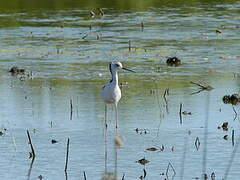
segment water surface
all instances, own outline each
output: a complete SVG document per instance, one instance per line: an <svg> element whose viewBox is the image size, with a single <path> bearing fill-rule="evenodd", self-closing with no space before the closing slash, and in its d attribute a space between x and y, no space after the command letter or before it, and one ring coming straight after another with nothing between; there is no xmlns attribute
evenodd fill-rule
<svg viewBox="0 0 240 180"><path fill-rule="evenodd" d="M0 174L3 179L26 179L31 161L28 157L29 148L26 130L30 131L36 152L36 156L29 179L37 179L40 174L45 179L65 179L64 169L67 137L70 140L68 179L83 179L83 171L86 171L88 179L100 179L104 170L104 142L103 137L104 105L100 96L101 88L110 78L108 63L112 61L121 61L126 66L136 71L137 73L120 72L123 96L119 104L120 132L124 141L124 148L119 151L118 168L119 176L125 175L125 179L138 179L143 173L143 166L135 162L144 157L151 162L145 166L147 173L146 179L166 179L166 169L170 162L176 171L175 179L192 179L200 176L206 172L209 177L214 172L217 179L222 179L225 175L232 157L234 157L228 175L228 179L238 179L239 175L239 152L233 153L238 142L239 118L235 116L232 106L223 104L222 97L227 94L239 93L239 59L239 15L240 7L238 1L217 2L213 1L201 2L197 1L179 2L172 1L160 3L154 2L137 3L131 0L129 5L114 1L112 5L99 1L95 2L106 13L102 17L89 1L85 4L59 2L33 4L27 1L19 1L19 5L12 3L0 7L0 58L1 124L2 135L0 144L1 164ZM113 171L114 163L113 139L114 135L114 112L109 106L108 151L108 163L109 171ZM23 79L19 76L12 76L7 71L13 66L18 66L32 73L31 77ZM165 64L166 58L176 56L184 63L178 67L169 67ZM191 81L215 87L212 91L205 91L192 95L198 88ZM190 111L193 115L183 115L183 124L179 119L179 104L183 103L183 111ZM150 152L144 149L151 147L161 147L165 146L163 152ZM224 122L229 122L229 131L224 131L217 128ZM167 108L163 96L165 89L169 89ZM198 136L200 143L200 149L196 150L194 142ZM146 129L147 134L136 133L135 128ZM73 115L70 121L70 102L71 98L73 103ZM232 146L231 136L234 129L235 134L235 146ZM95 10L96 17L90 17L90 10ZM223 135L229 135L228 141L223 139ZM56 144L51 143L52 139L58 140ZM238 105L235 110L239 112Z"/></svg>

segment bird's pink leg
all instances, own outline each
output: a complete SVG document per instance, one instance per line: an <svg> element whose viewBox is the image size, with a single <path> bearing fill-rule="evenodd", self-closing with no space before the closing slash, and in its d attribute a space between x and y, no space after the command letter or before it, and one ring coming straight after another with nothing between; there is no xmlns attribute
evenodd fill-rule
<svg viewBox="0 0 240 180"><path fill-rule="evenodd" d="M105 154L105 164L103 165L105 165L104 169L105 173L104 171L105 175L107 172L107 104L105 104L105 112L104 127L104 136L105 150L104 154L105 152L104 156Z"/></svg>
<svg viewBox="0 0 240 180"><path fill-rule="evenodd" d="M116 136L118 136L118 111L117 104L115 104L115 114L116 124L115 129L116 127Z"/></svg>

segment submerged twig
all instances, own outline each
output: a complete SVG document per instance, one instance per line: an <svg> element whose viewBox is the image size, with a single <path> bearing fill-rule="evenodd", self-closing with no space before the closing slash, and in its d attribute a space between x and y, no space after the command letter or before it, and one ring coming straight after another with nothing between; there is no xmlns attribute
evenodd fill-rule
<svg viewBox="0 0 240 180"><path fill-rule="evenodd" d="M235 121L238 115L233 105L232 104L232 108L235 114L234 118L234 122Z"/></svg>
<svg viewBox="0 0 240 180"><path fill-rule="evenodd" d="M82 38L83 39L84 39L91 33L89 32L85 34Z"/></svg>
<svg viewBox="0 0 240 180"><path fill-rule="evenodd" d="M83 171L84 179L84 180L88 180L87 179L85 171Z"/></svg>
<svg viewBox="0 0 240 180"><path fill-rule="evenodd" d="M33 165L35 159L33 158L31 161L30 166L28 171L27 180L31 179L30 178Z"/></svg>
<svg viewBox="0 0 240 180"><path fill-rule="evenodd" d="M162 111L161 112L161 107L160 100L159 91L156 91L155 95L156 93L156 96L159 109L159 122L157 134L157 138L159 135L160 128L162 121L162 117L165 115L161 113ZM157 83L155 83L156 87L157 90L158 88Z"/></svg>
<svg viewBox="0 0 240 180"><path fill-rule="evenodd" d="M198 86L202 89L207 89L207 87L195 82L191 82L193 81L189 82Z"/></svg>
<svg viewBox="0 0 240 180"><path fill-rule="evenodd" d="M29 170L28 171L27 180L31 179L30 178L31 173L33 165L35 158L35 153L32 143L29 131L27 129L27 134L30 146L31 149L30 158L32 158L32 160L30 164Z"/></svg>
<svg viewBox="0 0 240 180"><path fill-rule="evenodd" d="M131 49L131 41L129 39L128 45L130 46L128 48L130 53Z"/></svg>
<svg viewBox="0 0 240 180"><path fill-rule="evenodd" d="M180 103L179 118L180 116L180 124L182 124L182 103Z"/></svg>
<svg viewBox="0 0 240 180"><path fill-rule="evenodd" d="M122 177L122 180L126 179L125 178L125 172Z"/></svg>
<svg viewBox="0 0 240 180"><path fill-rule="evenodd" d="M70 120L72 120L73 110L72 99L70 99Z"/></svg>
<svg viewBox="0 0 240 180"><path fill-rule="evenodd" d="M56 44L57 54L60 54L60 47L61 46L57 45Z"/></svg>
<svg viewBox="0 0 240 180"><path fill-rule="evenodd" d="M144 28L144 24L145 23L141 22L141 29L143 32Z"/></svg>
<svg viewBox="0 0 240 180"><path fill-rule="evenodd" d="M68 137L67 144L67 149L66 156L65 169L64 170L66 174L67 171L68 162L69 148L69 139Z"/></svg>
<svg viewBox="0 0 240 180"><path fill-rule="evenodd" d="M94 12L95 11L91 11L89 12L90 16L90 17L94 18L96 16Z"/></svg>
<svg viewBox="0 0 240 180"><path fill-rule="evenodd" d="M103 16L104 16L104 12L101 8L97 8L97 10L98 10L100 15Z"/></svg>
<svg viewBox="0 0 240 180"><path fill-rule="evenodd" d="M68 175L66 170L65 173L65 180L68 180Z"/></svg>
<svg viewBox="0 0 240 180"><path fill-rule="evenodd" d="M13 143L15 151L17 151L17 148L16 141L15 137L11 131L10 131Z"/></svg>
<svg viewBox="0 0 240 180"><path fill-rule="evenodd" d="M146 169L145 171L145 167L143 170L144 174L143 176L144 180L147 174Z"/></svg>
<svg viewBox="0 0 240 180"><path fill-rule="evenodd" d="M214 172L212 172L211 176L211 180L215 180L216 176Z"/></svg>
<svg viewBox="0 0 240 180"><path fill-rule="evenodd" d="M167 101L166 95L169 95L169 88L168 88L166 89L165 89L163 97L166 105L166 110L167 114L169 114L168 103L168 99Z"/></svg>
<svg viewBox="0 0 240 180"><path fill-rule="evenodd" d="M190 81L192 82L189 82L196 85L200 88L199 91L191 93L191 95L199 93L202 91L207 90L205 91L209 91L213 89L214 88L209 85L205 86L204 86L198 83Z"/></svg>
<svg viewBox="0 0 240 180"><path fill-rule="evenodd" d="M239 142L240 139L239 138L235 146L231 156L229 162L228 166L225 172L224 177L224 178L222 179L227 180L227 177L229 172L232 165L232 163L234 159L238 148Z"/></svg>
<svg viewBox="0 0 240 180"><path fill-rule="evenodd" d="M27 134L30 146L31 149L30 158L32 157L32 159L35 159L35 153L33 145L31 139L30 135L28 130L27 129Z"/></svg>

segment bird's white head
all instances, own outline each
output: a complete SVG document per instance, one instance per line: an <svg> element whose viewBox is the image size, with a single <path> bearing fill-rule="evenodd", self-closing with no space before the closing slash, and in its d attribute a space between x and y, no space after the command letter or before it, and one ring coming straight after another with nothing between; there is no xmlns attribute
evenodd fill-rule
<svg viewBox="0 0 240 180"><path fill-rule="evenodd" d="M121 69L133 72L136 72L134 71L123 67L123 66L121 62L111 62L109 65L110 72L112 73L117 71Z"/></svg>
<svg viewBox="0 0 240 180"><path fill-rule="evenodd" d="M119 70L123 68L122 63L120 62L112 62L109 64L109 68L111 72L114 72Z"/></svg>

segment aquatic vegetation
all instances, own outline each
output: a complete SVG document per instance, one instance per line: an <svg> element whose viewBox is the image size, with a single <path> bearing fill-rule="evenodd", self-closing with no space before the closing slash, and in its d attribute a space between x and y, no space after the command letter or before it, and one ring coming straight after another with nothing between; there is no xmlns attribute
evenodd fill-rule
<svg viewBox="0 0 240 180"><path fill-rule="evenodd" d="M172 66L176 66L174 67L181 65L181 60L179 58L175 57L169 57L166 61L167 65Z"/></svg>
<svg viewBox="0 0 240 180"><path fill-rule="evenodd" d="M229 104L236 105L240 103L240 95L238 94L233 94L231 95L227 95L223 96L222 100L225 104Z"/></svg>

